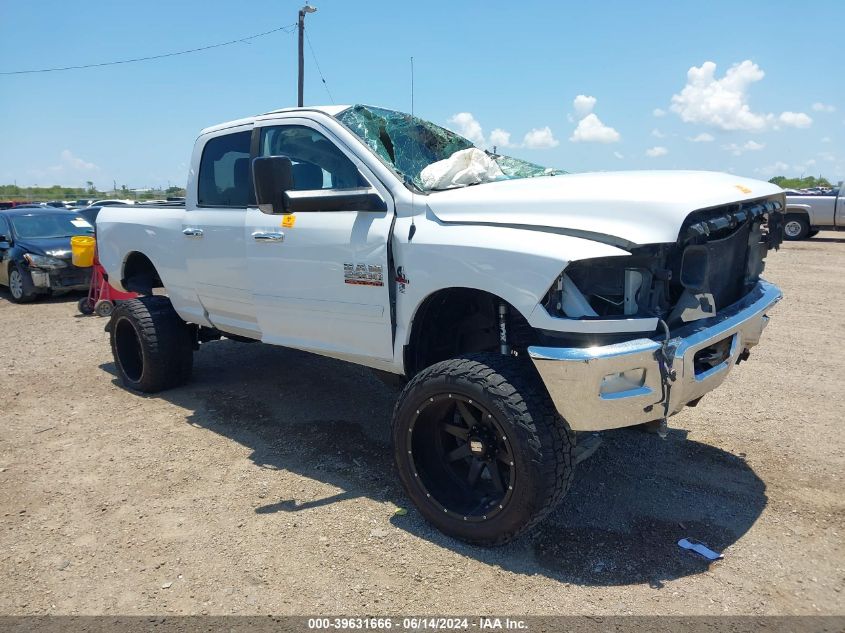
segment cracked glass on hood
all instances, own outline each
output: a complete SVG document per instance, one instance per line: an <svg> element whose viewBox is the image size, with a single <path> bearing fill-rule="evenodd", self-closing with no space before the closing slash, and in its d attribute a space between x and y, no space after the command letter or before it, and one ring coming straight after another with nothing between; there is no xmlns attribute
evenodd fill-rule
<svg viewBox="0 0 845 633"><path fill-rule="evenodd" d="M424 120L405 113L370 106L356 105L338 114L336 118L362 139L369 148L408 183L421 190L425 189L420 176L421 171L430 164L447 159L459 151L474 147L473 143L456 133ZM545 167L515 158L489 154L499 165L506 179L562 174L566 172Z"/></svg>

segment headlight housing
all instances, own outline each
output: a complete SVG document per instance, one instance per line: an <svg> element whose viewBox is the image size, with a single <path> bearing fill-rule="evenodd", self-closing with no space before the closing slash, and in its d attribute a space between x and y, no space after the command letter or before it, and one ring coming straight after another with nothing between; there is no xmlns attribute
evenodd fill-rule
<svg viewBox="0 0 845 633"><path fill-rule="evenodd" d="M46 269L57 269L67 267L67 261L53 257L27 253L24 257L31 267Z"/></svg>
<svg viewBox="0 0 845 633"><path fill-rule="evenodd" d="M664 248L658 247L639 248L627 256L597 258L577 261L569 265L545 298L546 309L553 316L576 318L646 318L658 316L666 309L667 282L671 277L670 271L664 268L665 256Z"/></svg>

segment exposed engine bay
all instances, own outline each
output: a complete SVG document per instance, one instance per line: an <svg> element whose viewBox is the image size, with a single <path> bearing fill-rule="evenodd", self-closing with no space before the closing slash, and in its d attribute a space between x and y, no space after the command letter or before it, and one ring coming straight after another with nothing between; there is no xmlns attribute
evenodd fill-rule
<svg viewBox="0 0 845 633"><path fill-rule="evenodd" d="M779 247L783 239L783 197L722 206L693 212L685 220L676 243L649 245L633 248L630 256L589 259L573 262L558 279L544 299L544 305L549 314L562 318L594 319L635 318L659 318L673 328L695 320L710 317L748 294L760 278L768 251Z"/></svg>

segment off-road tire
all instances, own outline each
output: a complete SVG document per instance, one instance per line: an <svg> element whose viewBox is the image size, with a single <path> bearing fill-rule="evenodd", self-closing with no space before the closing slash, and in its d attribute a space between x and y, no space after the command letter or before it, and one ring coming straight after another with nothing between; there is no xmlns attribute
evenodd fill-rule
<svg viewBox="0 0 845 633"><path fill-rule="evenodd" d="M807 238L811 230L809 220L805 214L787 214L784 220L784 239L790 241L799 241Z"/></svg>
<svg viewBox="0 0 845 633"><path fill-rule="evenodd" d="M395 406L392 424L394 457L404 489L425 518L442 532L468 542L486 546L502 545L534 526L557 506L568 490L573 476L573 437L565 422L558 414L534 367L527 361L492 353L478 353L440 362L422 371L405 386ZM432 499L423 483L412 451L415 416L419 416L419 409L438 397L469 397L487 410L508 436L513 457L512 492L493 517L470 521L447 510Z"/></svg>
<svg viewBox="0 0 845 633"><path fill-rule="evenodd" d="M27 303L32 301L36 298L37 294L27 289L28 284L31 288L31 278L28 283L29 273L20 269L17 265L12 265L9 271L9 290L11 300L16 303ZM14 275L18 275L20 281L16 282L13 278Z"/></svg>
<svg viewBox="0 0 845 633"><path fill-rule="evenodd" d="M167 297L159 296L147 296L119 302L112 314L109 326L111 347L117 371L123 385L132 390L151 393L175 387L185 383L189 379L193 363L193 343L191 327L178 316Z"/></svg>

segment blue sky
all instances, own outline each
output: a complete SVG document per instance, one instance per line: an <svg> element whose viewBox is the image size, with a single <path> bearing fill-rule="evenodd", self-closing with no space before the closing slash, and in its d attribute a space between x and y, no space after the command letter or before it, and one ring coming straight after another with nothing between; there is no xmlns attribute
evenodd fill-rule
<svg viewBox="0 0 845 633"><path fill-rule="evenodd" d="M682 168L721 170L758 178L822 174L832 180L845 179L845 84L841 36L841 3L831 0L802 3L781 1L705 2L610 1L580 2L404 2L313 0L319 11L306 19L311 41L335 103L366 103L410 111L409 57L415 56L416 113L518 157L572 171ZM296 36L279 32L254 41L162 60L58 73L0 76L0 183L82 186L89 179L103 190L116 183L136 187L184 183L192 145L200 128L296 103ZM214 0L0 1L0 71L83 64L171 52L234 39L295 22L300 1L260 0L236 3ZM331 103L306 47L306 103Z"/></svg>

